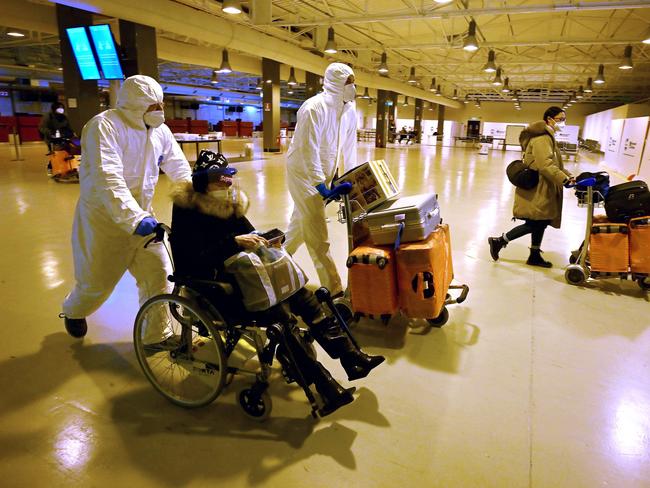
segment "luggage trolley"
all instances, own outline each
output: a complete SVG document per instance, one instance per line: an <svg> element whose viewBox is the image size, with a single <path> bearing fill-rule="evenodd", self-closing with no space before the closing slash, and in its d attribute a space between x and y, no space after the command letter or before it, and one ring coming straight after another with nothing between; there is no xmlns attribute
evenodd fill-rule
<svg viewBox="0 0 650 488"><path fill-rule="evenodd" d="M339 222L346 225L348 245L348 254L352 253L355 247L355 237L353 231L354 225L363 221L368 217L368 212L355 200L351 201L348 195L342 195L337 213L337 218ZM466 298L470 288L465 284L461 285L449 285L449 289L460 290L460 294L457 298L453 298L448 292L446 295L444 304L438 316L433 318L426 318L429 324L435 327L441 327L447 323L450 314L445 306L463 302ZM361 314L355 313L352 305L349 285L342 297L335 298L333 302L341 317L348 321L356 321L360 318ZM387 324L391 317L382 315L381 319L384 324ZM384 258L379 258L377 265L381 268L386 265L380 261ZM359 207L353 209L353 204Z"/></svg>
<svg viewBox="0 0 650 488"><path fill-rule="evenodd" d="M612 241L612 246L617 245L621 248L621 256L618 256L617 263L610 264L609 268L601 265L599 270L593 270L590 258L592 236L594 232L594 209L604 207L605 197L600 191L593 188L596 183L595 178L588 178L576 184L586 188L586 190L576 190L576 196L578 200L578 206L587 208L587 215L584 241L577 250L572 251L569 259L570 263L565 270L565 280L571 285L581 285L589 279L609 279L613 278L628 279L631 275L631 279L635 280L642 289L646 290L650 289L649 273L630 273L628 264L629 260L628 236L630 227L626 224L605 222L601 224L605 231L613 234L617 234L621 237L620 242Z"/></svg>

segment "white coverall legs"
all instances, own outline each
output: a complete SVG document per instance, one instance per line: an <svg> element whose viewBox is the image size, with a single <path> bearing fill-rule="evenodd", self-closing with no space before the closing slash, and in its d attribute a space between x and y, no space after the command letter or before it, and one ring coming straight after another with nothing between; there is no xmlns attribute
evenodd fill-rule
<svg viewBox="0 0 650 488"><path fill-rule="evenodd" d="M321 285L329 289L332 295L336 295L342 291L342 284L334 261L330 253L330 246L326 221L325 208L321 195L317 193L312 195L304 196L304 190L296 190L289 181L289 190L294 202L294 207L286 236L285 249L293 255L301 244L305 243L316 269Z"/></svg>
<svg viewBox="0 0 650 488"><path fill-rule="evenodd" d="M76 213L73 229L73 252L76 283L72 291L66 298L63 305L63 312L67 318L85 318L97 310L108 298L119 281L127 270L135 277L138 289L140 306L154 295L172 292L173 286L166 277L172 273L171 263L162 243L152 243L145 250L144 245L149 238L125 233L118 228L106 226L103 233L97 225L92 233L85 232L81 217ZM155 343L173 335L167 317L159 317L157 327L147 327L144 343ZM101 218L95 213L94 218Z"/></svg>

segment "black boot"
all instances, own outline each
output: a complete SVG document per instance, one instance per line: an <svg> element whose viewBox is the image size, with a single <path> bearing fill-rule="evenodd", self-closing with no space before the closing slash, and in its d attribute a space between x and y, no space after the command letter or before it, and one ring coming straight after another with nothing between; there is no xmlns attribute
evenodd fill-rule
<svg viewBox="0 0 650 488"><path fill-rule="evenodd" d="M82 338L86 335L87 331L87 323L85 318L78 319L74 319L66 317L62 312L59 317L64 319L64 325L66 330L70 336L77 338Z"/></svg>
<svg viewBox="0 0 650 488"><path fill-rule="evenodd" d="M314 384L323 401L323 405L318 411L321 417L327 416L343 406L351 403L354 399L353 394L356 389L355 387L347 388L343 388L331 375L321 363L316 362L313 374Z"/></svg>
<svg viewBox="0 0 650 488"><path fill-rule="evenodd" d="M543 259L541 255L542 251L537 248L530 248L530 254L526 263L527 264L533 266L537 266L545 268L552 268L552 263Z"/></svg>
<svg viewBox="0 0 650 488"><path fill-rule="evenodd" d="M357 348L348 335L340 326L334 317L330 316L310 326L310 331L315 339L320 344L330 357L341 360L341 364L348 375L348 379L351 381L365 377L369 374L369 372L385 360L384 356L371 356L364 353Z"/></svg>
<svg viewBox="0 0 650 488"><path fill-rule="evenodd" d="M497 261L499 258L499 253L501 249L507 247L507 242L503 236L498 237L488 237L488 243L490 247L490 254L494 261Z"/></svg>

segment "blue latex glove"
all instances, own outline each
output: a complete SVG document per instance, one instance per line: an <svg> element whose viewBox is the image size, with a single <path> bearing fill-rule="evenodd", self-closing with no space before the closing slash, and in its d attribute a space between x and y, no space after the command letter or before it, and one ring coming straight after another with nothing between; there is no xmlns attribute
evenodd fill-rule
<svg viewBox="0 0 650 488"><path fill-rule="evenodd" d="M134 233L141 236L147 236L153 233L158 223L155 218L151 217L145 217L138 225Z"/></svg>
<svg viewBox="0 0 650 488"><path fill-rule="evenodd" d="M315 187L324 199L330 199L339 197L340 195L347 194L351 191L352 187L352 183L347 182L342 183L342 184L334 186L329 190L324 183L321 183Z"/></svg>

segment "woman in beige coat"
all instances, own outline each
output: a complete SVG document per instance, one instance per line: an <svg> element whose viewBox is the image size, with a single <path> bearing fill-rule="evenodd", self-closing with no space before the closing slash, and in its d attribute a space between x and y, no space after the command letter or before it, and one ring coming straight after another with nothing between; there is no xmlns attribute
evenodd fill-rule
<svg viewBox="0 0 650 488"><path fill-rule="evenodd" d="M543 121L533 123L524 130L520 139L524 153L523 160L526 165L539 172L539 183L533 188L528 190L517 188L515 195L513 211L514 218L526 221L499 237L489 237L488 241L492 258L498 260L500 251L510 241L531 233L531 246L527 264L548 268L553 267L551 263L543 259L540 248L545 229L549 225L560 229L563 197L562 186L574 182L573 176L564 168L554 134L564 128L566 114L561 108L553 106L546 110Z"/></svg>

